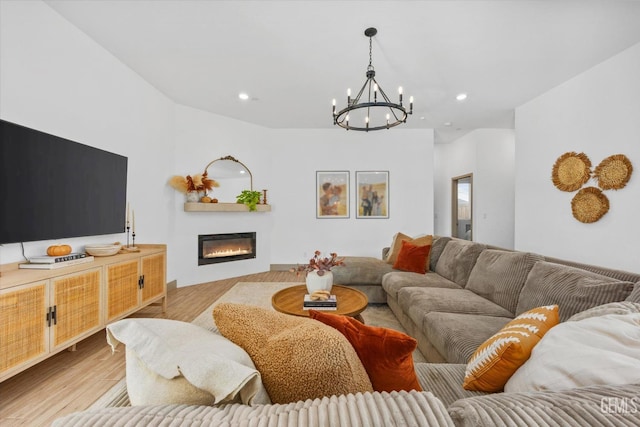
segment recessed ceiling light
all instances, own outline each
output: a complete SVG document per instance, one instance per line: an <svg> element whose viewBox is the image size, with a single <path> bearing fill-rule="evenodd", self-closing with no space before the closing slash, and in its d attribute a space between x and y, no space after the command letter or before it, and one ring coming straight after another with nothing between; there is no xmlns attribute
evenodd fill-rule
<svg viewBox="0 0 640 427"><path fill-rule="evenodd" d="M448 127L452 126L452 122L444 122L443 124Z"/></svg>
<svg viewBox="0 0 640 427"><path fill-rule="evenodd" d="M239 93L238 97L242 100L247 100L249 99L249 95L246 93L243 92Z"/></svg>
<svg viewBox="0 0 640 427"><path fill-rule="evenodd" d="M458 101L462 101L466 99L468 95L465 93L461 93L457 95L456 98Z"/></svg>

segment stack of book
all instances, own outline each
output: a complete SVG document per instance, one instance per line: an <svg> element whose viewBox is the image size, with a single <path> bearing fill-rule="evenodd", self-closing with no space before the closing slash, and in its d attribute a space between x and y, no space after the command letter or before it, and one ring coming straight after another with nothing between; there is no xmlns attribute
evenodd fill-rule
<svg viewBox="0 0 640 427"><path fill-rule="evenodd" d="M55 269L83 263L91 262L94 260L94 256L89 256L84 253L73 253L63 256L42 256L29 258L29 263L19 264L19 268L26 269Z"/></svg>
<svg viewBox="0 0 640 427"><path fill-rule="evenodd" d="M318 310L325 310L329 311L337 309L337 302L336 295L330 295L327 300L312 300L310 295L306 294L304 298L303 307L304 310L311 310L309 309Z"/></svg>

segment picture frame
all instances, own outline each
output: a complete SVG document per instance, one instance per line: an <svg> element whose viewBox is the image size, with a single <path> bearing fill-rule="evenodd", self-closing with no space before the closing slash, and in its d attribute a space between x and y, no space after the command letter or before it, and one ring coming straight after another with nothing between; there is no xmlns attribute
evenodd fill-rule
<svg viewBox="0 0 640 427"><path fill-rule="evenodd" d="M356 218L363 219L385 219L389 218L389 171L356 171Z"/></svg>
<svg viewBox="0 0 640 427"><path fill-rule="evenodd" d="M316 171L316 218L326 219L345 218L350 218L350 184L349 180L350 178L349 171Z"/></svg>

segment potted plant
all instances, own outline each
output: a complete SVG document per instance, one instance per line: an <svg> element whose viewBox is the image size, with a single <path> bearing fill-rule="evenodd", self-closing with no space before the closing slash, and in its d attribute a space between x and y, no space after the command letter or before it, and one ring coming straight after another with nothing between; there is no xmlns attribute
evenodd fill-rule
<svg viewBox="0 0 640 427"><path fill-rule="evenodd" d="M301 272L305 272L306 278L306 284L308 293L311 294L315 291L320 290L325 290L330 291L333 285L333 276L331 269L336 266L344 265L344 258L338 258L337 253L330 253L330 257L322 257L320 251L316 250L312 259L310 259L308 264L300 265L290 271L294 272L299 275Z"/></svg>
<svg viewBox="0 0 640 427"><path fill-rule="evenodd" d="M261 192L259 191L243 190L240 195L236 197L238 203L242 203L246 205L249 209L249 211L255 211L257 210L256 206L260 201Z"/></svg>

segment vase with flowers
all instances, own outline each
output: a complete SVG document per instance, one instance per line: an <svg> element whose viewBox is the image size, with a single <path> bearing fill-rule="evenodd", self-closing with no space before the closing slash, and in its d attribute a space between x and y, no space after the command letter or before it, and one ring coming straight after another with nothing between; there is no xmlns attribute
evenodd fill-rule
<svg viewBox="0 0 640 427"><path fill-rule="evenodd" d="M219 187L219 183L212 179L208 178L207 172L206 173L183 176L179 176L177 175L170 178L169 185L178 191L186 195L186 202L201 202L214 187Z"/></svg>
<svg viewBox="0 0 640 427"><path fill-rule="evenodd" d="M319 290L325 290L330 292L333 285L333 276L331 269L336 266L344 265L344 258L338 258L337 253L330 253L330 257L322 257L320 251L316 250L312 259L310 259L308 264L300 265L290 271L300 275L303 271L306 275L306 286L309 294Z"/></svg>

